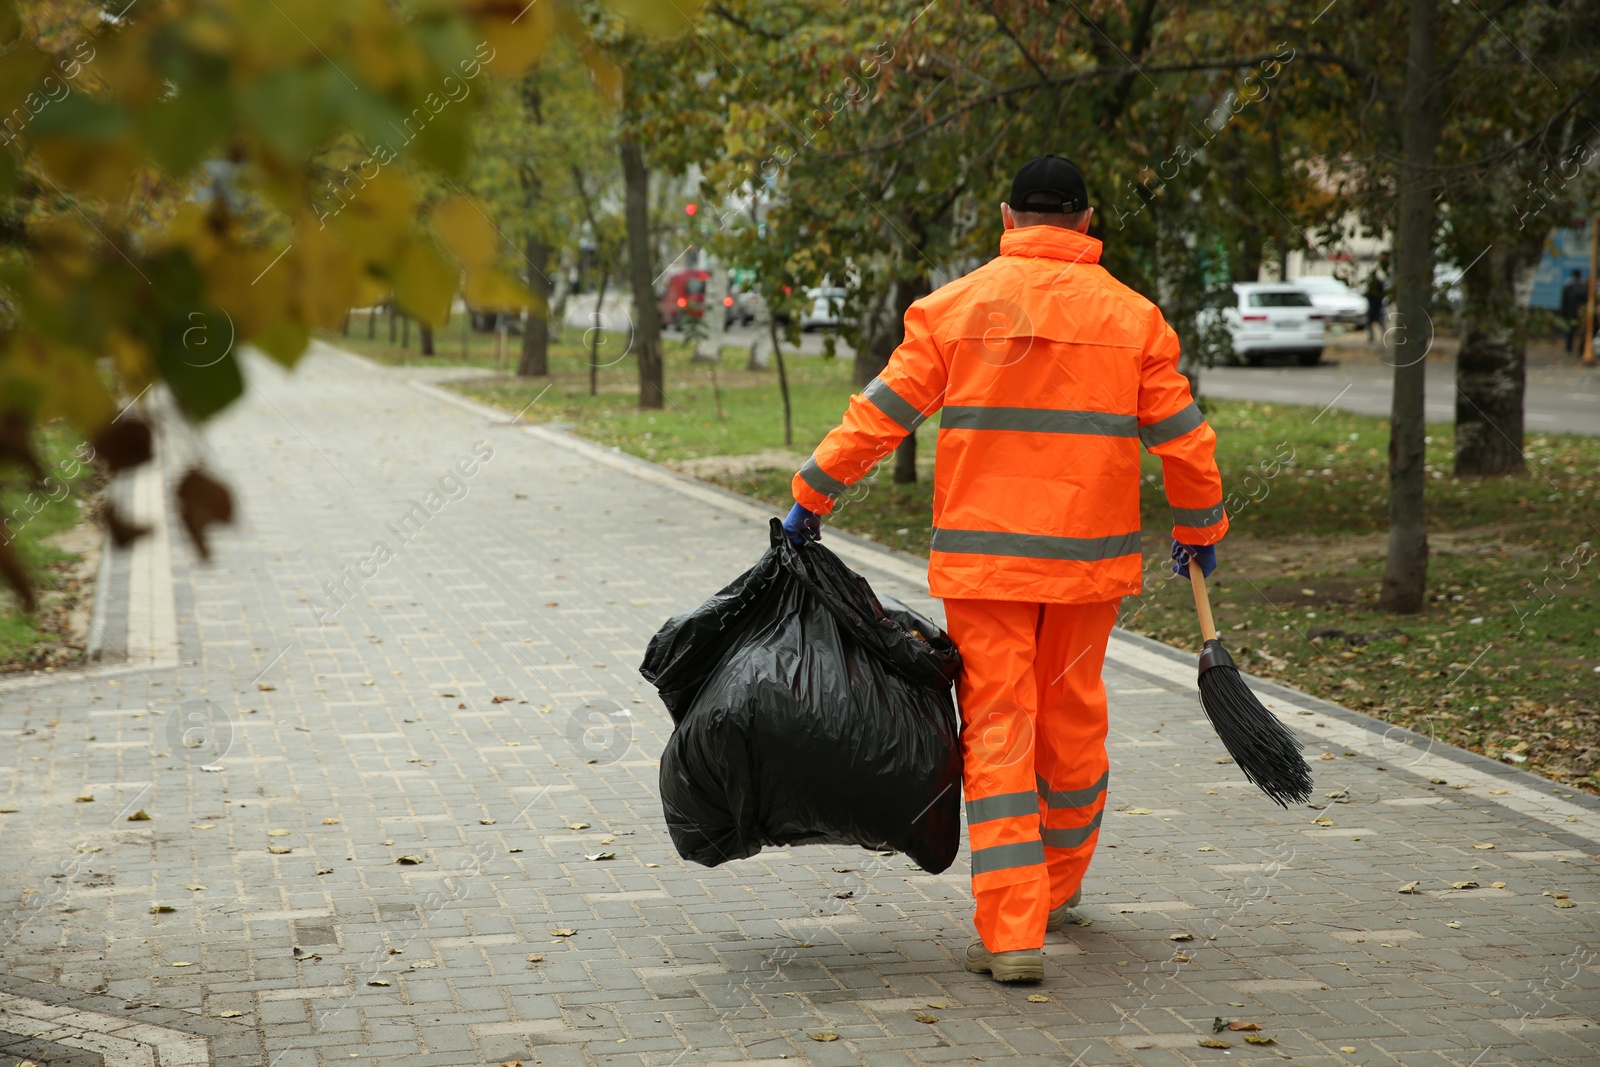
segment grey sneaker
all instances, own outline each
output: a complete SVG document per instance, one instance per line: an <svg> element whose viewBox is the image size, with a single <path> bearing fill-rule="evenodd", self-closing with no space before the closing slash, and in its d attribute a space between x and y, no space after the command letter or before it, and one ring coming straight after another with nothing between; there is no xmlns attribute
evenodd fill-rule
<svg viewBox="0 0 1600 1067"><path fill-rule="evenodd" d="M1081 903L1082 891L1080 887L1064 904L1050 911L1047 921L1047 931L1052 932L1061 930L1066 926L1071 916L1072 911Z"/></svg>
<svg viewBox="0 0 1600 1067"><path fill-rule="evenodd" d="M970 971L989 974L996 982L1037 982L1043 980L1043 958L1041 950L1021 950L992 953L987 950L980 939L974 939L967 947L963 962L965 968Z"/></svg>

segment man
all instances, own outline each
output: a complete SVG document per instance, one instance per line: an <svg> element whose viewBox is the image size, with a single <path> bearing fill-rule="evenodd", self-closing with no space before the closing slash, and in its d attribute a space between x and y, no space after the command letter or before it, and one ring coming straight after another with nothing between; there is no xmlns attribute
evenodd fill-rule
<svg viewBox="0 0 1600 1067"><path fill-rule="evenodd" d="M1369 279L1365 293L1367 303L1366 326L1368 343L1373 343L1373 331L1376 326L1379 334L1378 341L1383 341L1384 321L1384 304L1385 292L1381 277L1375 272Z"/></svg>
<svg viewBox="0 0 1600 1067"><path fill-rule="evenodd" d="M1214 544L1227 530L1213 436L1176 368L1180 343L1157 309L1098 266L1101 242L1085 235L1092 215L1082 174L1068 159L1045 155L1021 167L1001 215L1004 227L998 259L916 301L906 313L903 342L792 481L796 504L784 526L796 543L820 536L820 520L838 496L941 407L929 575L931 595L944 598L948 630L962 652L963 759L978 938L967 948L964 965L1001 981L1039 981L1045 933L1066 925L1097 840L1108 785L1107 704L1100 671L1121 597L1141 591L1138 442L1162 458L1167 494L1174 512L1174 559L1194 556L1208 575L1215 564Z"/></svg>
<svg viewBox="0 0 1600 1067"><path fill-rule="evenodd" d="M1573 269L1568 283L1562 288L1560 306L1561 315L1568 323L1565 348L1567 356L1573 355L1574 340L1580 328L1587 309L1588 289L1579 270Z"/></svg>

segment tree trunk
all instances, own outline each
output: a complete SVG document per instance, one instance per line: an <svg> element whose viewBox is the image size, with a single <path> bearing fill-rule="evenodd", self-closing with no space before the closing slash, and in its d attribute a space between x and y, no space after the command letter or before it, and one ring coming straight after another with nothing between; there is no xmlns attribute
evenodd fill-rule
<svg viewBox="0 0 1600 1067"><path fill-rule="evenodd" d="M1434 263L1432 235L1434 216L1432 167L1438 138L1437 103L1434 60L1436 0L1409 0L1408 52L1402 103L1401 137L1403 161L1398 176L1398 221L1394 248L1396 327L1390 332L1389 359L1394 365L1389 447L1390 527L1380 606L1390 612L1413 613L1422 609L1425 596L1428 553L1425 508L1425 444L1424 440L1425 356L1432 339L1428 313Z"/></svg>
<svg viewBox="0 0 1600 1067"><path fill-rule="evenodd" d="M388 305L389 341L391 345L395 344L397 339L397 310L392 298Z"/></svg>
<svg viewBox="0 0 1600 1067"><path fill-rule="evenodd" d="M772 344L772 350L778 373L783 408L784 430L784 445L789 448L793 443L791 398L789 390L785 365L782 354L775 315L769 319L769 333Z"/></svg>
<svg viewBox="0 0 1600 1067"><path fill-rule="evenodd" d="M368 323L368 340L375 339L376 335L376 325L378 314L378 309L374 307L369 310Z"/></svg>
<svg viewBox="0 0 1600 1067"><path fill-rule="evenodd" d="M1518 327L1518 307L1514 290L1518 256L1503 242L1486 253L1482 261L1462 279L1466 297L1463 309L1464 327L1456 365L1455 471L1458 475L1481 476L1520 474L1525 470L1522 448L1524 432L1525 342Z"/></svg>
<svg viewBox="0 0 1600 1067"><path fill-rule="evenodd" d="M905 436L896 448L892 480L896 484L914 484L918 481L916 464L917 452L917 440L915 431Z"/></svg>
<svg viewBox="0 0 1600 1067"><path fill-rule="evenodd" d="M530 235L525 241L525 254L530 265L528 285L537 302L537 306L531 308L524 326L521 354L517 370L518 376L547 376L549 372L549 331L548 308L551 291L551 284L546 272L551 252L550 246L540 239Z"/></svg>
<svg viewBox="0 0 1600 1067"><path fill-rule="evenodd" d="M641 408L658 409L664 408L664 379L659 312L654 286L654 277L648 209L648 175L639 145L628 135L620 140L620 152L625 188L625 210L629 255L629 274L634 296L634 349L639 371L639 403Z"/></svg>
<svg viewBox="0 0 1600 1067"><path fill-rule="evenodd" d="M401 347L403 350L409 348L410 334L410 320L408 316L402 315L402 328Z"/></svg>
<svg viewBox="0 0 1600 1067"><path fill-rule="evenodd" d="M435 355L433 330L431 326L424 324L419 324L420 340L420 354L424 356L431 356Z"/></svg>
<svg viewBox="0 0 1600 1067"><path fill-rule="evenodd" d="M588 372L589 396L597 396L598 362L598 349L604 332L603 303L609 280L609 271L602 271L597 296L596 309L591 325L585 330L585 336L588 341Z"/></svg>

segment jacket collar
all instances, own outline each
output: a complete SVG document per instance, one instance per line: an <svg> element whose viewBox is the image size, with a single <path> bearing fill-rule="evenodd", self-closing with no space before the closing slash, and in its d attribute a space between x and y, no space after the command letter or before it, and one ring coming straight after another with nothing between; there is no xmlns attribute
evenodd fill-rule
<svg viewBox="0 0 1600 1067"><path fill-rule="evenodd" d="M1007 230L1002 233L1000 243L1000 255L1057 259L1071 262L1098 263L1102 246L1101 241L1076 231L1047 225L1038 225Z"/></svg>

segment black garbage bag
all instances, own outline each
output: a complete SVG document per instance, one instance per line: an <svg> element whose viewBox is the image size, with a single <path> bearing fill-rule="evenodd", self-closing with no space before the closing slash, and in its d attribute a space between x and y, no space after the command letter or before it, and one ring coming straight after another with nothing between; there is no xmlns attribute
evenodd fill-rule
<svg viewBox="0 0 1600 1067"><path fill-rule="evenodd" d="M650 641L640 673L658 689L676 725L660 765L660 791L670 834L681 857L708 866L755 855L766 845L843 844L905 852L925 871L943 872L958 853L960 789L959 723L950 692L961 665L955 645L936 624L892 600L875 596L867 582L818 542L796 551L773 519L770 548L756 564L701 606L670 619Z"/></svg>

